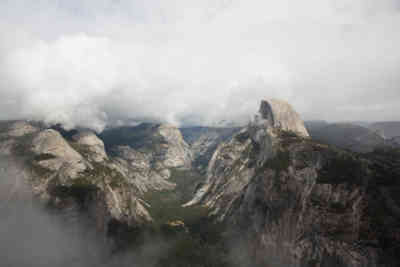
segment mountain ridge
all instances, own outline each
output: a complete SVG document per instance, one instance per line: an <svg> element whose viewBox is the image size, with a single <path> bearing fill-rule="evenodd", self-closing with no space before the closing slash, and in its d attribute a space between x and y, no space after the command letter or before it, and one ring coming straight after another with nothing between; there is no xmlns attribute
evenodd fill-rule
<svg viewBox="0 0 400 267"><path fill-rule="evenodd" d="M394 147L385 147L365 153L356 153L318 142L309 136L302 120L289 104L281 101L271 104L266 100L261 102L258 115L244 128L190 128L182 131L175 126L149 123L135 126L110 128L100 134L82 129L69 131L24 121L0 123L0 154L19 164L29 188L42 202L60 211L81 210L90 216L98 231L112 243L113 249L125 248L141 242L143 235L156 232L172 243L156 266L261 266L317 266L328 267L395 266L399 261L399 229L400 203L399 196L400 152ZM230 255L230 249L242 251L236 255Z"/></svg>

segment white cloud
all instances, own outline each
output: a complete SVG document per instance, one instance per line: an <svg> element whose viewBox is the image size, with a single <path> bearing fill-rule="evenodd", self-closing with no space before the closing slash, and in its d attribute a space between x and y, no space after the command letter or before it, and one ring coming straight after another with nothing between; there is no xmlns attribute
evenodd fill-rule
<svg viewBox="0 0 400 267"><path fill-rule="evenodd" d="M24 117L63 123L71 127L78 125L100 130L110 120L133 118L168 121L177 124L186 122L207 124L224 119L235 120L247 119L256 109L260 99L266 97L280 97L288 100L307 118L338 119L398 119L400 108L394 104L400 97L398 72L400 67L400 36L396 33L400 23L397 2L391 0L375 1L371 0L339 1L322 0L296 1L192 1L188 0L158 1L93 1L31 1L15 0L0 3L0 15L3 19L0 23L0 118L17 118Z"/></svg>

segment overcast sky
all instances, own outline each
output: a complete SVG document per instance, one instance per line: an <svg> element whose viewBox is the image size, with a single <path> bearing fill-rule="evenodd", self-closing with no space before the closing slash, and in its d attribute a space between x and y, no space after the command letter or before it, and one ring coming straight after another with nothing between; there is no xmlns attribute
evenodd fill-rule
<svg viewBox="0 0 400 267"><path fill-rule="evenodd" d="M24 118L45 120L49 122L61 122L70 127L85 126L100 130L108 123L123 119L140 119L159 120L177 124L187 123L208 124L221 120L246 120L257 110L260 99L269 97L282 98L290 102L305 119L348 120L400 120L400 0L394 0L184 0L0 0L0 119Z"/></svg>

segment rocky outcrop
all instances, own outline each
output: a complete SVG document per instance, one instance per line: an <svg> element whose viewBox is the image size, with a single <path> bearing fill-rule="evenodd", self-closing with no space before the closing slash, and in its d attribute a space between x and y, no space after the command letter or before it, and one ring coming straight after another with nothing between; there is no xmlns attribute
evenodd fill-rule
<svg viewBox="0 0 400 267"><path fill-rule="evenodd" d="M280 122L276 125L272 106L263 102L260 110L264 121L257 120L237 134L229 141L219 146L210 163L205 184L198 190L194 199L185 205L202 204L211 209L211 217L231 227L233 231L240 234L250 252L261 266L321 266L325 267L342 266L356 267L367 266L396 266L399 261L399 224L399 216L400 200L398 196L400 168L399 158L395 152L382 153L378 160L376 152L364 157L319 144L306 137L306 132L300 133L291 119L285 121L285 116L275 116Z"/></svg>
<svg viewBox="0 0 400 267"><path fill-rule="evenodd" d="M103 141L96 136L93 132L87 131L82 131L72 136L72 139L83 153L87 154L91 161L98 162L102 162L108 159L108 157L105 151L105 147Z"/></svg>
<svg viewBox="0 0 400 267"><path fill-rule="evenodd" d="M109 129L100 135L105 144L94 133L74 131L63 135L53 129L43 129L26 122L0 124L0 153L15 162L12 173L19 176L10 188L17 188L22 179L29 184L28 189L49 206L61 210L72 210L77 213L84 211L96 223L97 229L107 234L122 237L132 229L148 225L154 218L164 228L187 234L196 229L202 233L201 239L188 256L200 255L197 250L206 249L209 256L217 258L212 249L219 249L225 257L229 257L222 243L248 251L260 266L379 267L398 266L400 251L400 198L400 151L387 149L361 155L318 143L309 138L298 115L287 103L272 100L262 102L259 114L247 127L222 140L218 132L214 136L210 130L187 144L178 129L169 125L147 124ZM190 172L193 157L190 148L198 155L212 154L207 168L205 181L197 190L194 198L182 208L180 204L189 200L199 178ZM219 223L210 228L209 220L219 222L228 227L228 233L221 234L224 238L235 232L240 237L235 242L225 239L218 246L212 241L215 229L222 229ZM195 239L193 234L177 245L177 255L181 253Z"/></svg>
<svg viewBox="0 0 400 267"><path fill-rule="evenodd" d="M77 178L79 174L87 169L88 165L86 164L82 155L75 151L61 135L61 134L54 130L49 129L40 132L33 138L32 145L32 150L36 156L38 165L50 171L58 171L63 170L64 179L73 179Z"/></svg>
<svg viewBox="0 0 400 267"><path fill-rule="evenodd" d="M228 140L232 137L234 133L238 132L241 128L233 128L211 127L187 127L180 129L185 140L189 145L193 155L193 167L197 169L199 172L204 173L207 169L208 164L212 157L219 144Z"/></svg>
<svg viewBox="0 0 400 267"><path fill-rule="evenodd" d="M161 145L162 148L159 154L156 156L163 161L163 165L168 168L180 168L178 167L187 168L191 167L192 156L188 145L184 140L182 135L178 128L174 126L170 125L160 125L157 130L159 134L163 137L163 141L164 141Z"/></svg>
<svg viewBox="0 0 400 267"><path fill-rule="evenodd" d="M233 203L234 199L233 196L241 192L248 183L250 179L253 175L254 169L249 168L253 163L246 153L246 151L250 151L253 145L252 140L248 138L248 132L243 130L232 138L233 139L228 142L221 144L215 152L211 160L208 168L206 180L203 186L196 192L195 197L185 206L188 206L201 203L213 210L213 214L219 214L221 221L225 216L226 212ZM248 162L249 166L245 166Z"/></svg>
<svg viewBox="0 0 400 267"><path fill-rule="evenodd" d="M203 187L199 189L194 198L188 205L196 204L201 201L216 212L222 207L229 208L233 201L230 197L225 201L221 201L221 207L215 206L218 203L211 198L215 197L218 199L223 198L223 192L230 192L230 196L241 191L248 183L253 174L255 167L263 165L269 159L275 155L279 143L277 136L283 132L285 132L303 137L308 137L308 133L303 122L298 115L288 103L278 100L262 100L260 107L259 112L248 126L233 137L230 141L221 144L215 152L210 162L207 173L207 178ZM223 169L223 174L219 171ZM223 213L221 219L225 216Z"/></svg>
<svg viewBox="0 0 400 267"><path fill-rule="evenodd" d="M173 190L176 185L169 181L172 169L189 169L191 165L191 151L177 128L169 125L155 125L147 124L140 127L135 131L126 132L113 129L116 142L106 147L113 156L108 156L103 141L92 132L84 130L77 130L66 132L61 130L38 128L28 122L7 122L0 129L0 148L2 154L20 161L27 181L34 195L47 204L61 210L66 209L82 209L87 211L95 221L98 229L105 233L114 231L119 232L118 228L143 226L153 220L148 211L149 205L142 199L145 192L152 190ZM128 140L122 137L128 135Z"/></svg>
<svg viewBox="0 0 400 267"><path fill-rule="evenodd" d="M174 188L175 184L169 181L171 173L171 169L191 169L192 154L188 145L184 140L180 131L175 126L144 123L134 127L123 127L110 129L101 134L108 150L113 154L115 161L115 167L129 177L142 194L150 190L170 190Z"/></svg>
<svg viewBox="0 0 400 267"><path fill-rule="evenodd" d="M104 232L108 231L109 224L134 227L153 221L148 211L149 205L142 198L145 192L152 190L173 190L176 185L168 180L172 169L189 169L191 165L191 151L177 128L169 125L163 125L145 124L133 129L111 129L111 139L106 137L107 149L113 156L108 156L103 141L92 132L84 130L64 131L60 127L53 129L45 129L36 127L28 122L6 122L0 126L0 146L2 154L20 160L33 193L49 205L63 209L80 206L89 212L95 220L98 227Z"/></svg>
<svg viewBox="0 0 400 267"><path fill-rule="evenodd" d="M259 112L259 118L256 118L256 122L260 124L264 124L268 128L279 128L285 131L291 131L303 137L308 137L309 135L304 125L304 123L301 119L299 114L286 102L281 100L273 99L261 101Z"/></svg>
<svg viewBox="0 0 400 267"><path fill-rule="evenodd" d="M110 223L117 222L122 225L127 225L133 227L153 221L146 208L146 203L138 197L140 190L127 174L121 171L118 162L108 158L105 152L103 142L90 132L81 132L73 136L73 141L69 142L57 131L50 129L30 131L25 129L33 129L24 123L19 123L12 127L6 128L3 133L9 137L0 144L7 144L7 149L2 154L12 158L17 164L26 178L24 182L28 183L33 194L48 205L56 207L61 210L79 207L89 212L95 220L99 230L107 234Z"/></svg>
<svg viewBox="0 0 400 267"><path fill-rule="evenodd" d="M166 190L171 190L175 188L175 184L169 181L170 171L162 165L152 162L153 160L152 156L146 153L133 149L128 146L116 146L113 150L116 156L112 165L127 177L128 177L142 195L149 190L155 190L159 191Z"/></svg>

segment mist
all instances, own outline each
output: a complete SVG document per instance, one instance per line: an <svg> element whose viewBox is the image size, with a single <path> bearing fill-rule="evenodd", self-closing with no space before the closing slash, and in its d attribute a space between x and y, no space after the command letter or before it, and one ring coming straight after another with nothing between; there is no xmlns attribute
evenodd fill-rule
<svg viewBox="0 0 400 267"><path fill-rule="evenodd" d="M251 258L244 248L245 242L239 237L231 238L226 244L226 251L216 244L208 244L206 249L203 244L198 247L194 237L187 232L171 234L140 231L136 233L134 239L129 241L131 244L124 243L123 239L130 233L125 232L115 236L97 230L94 218L90 217L90 212L71 203L64 208L52 208L33 194L31 185L21 162L9 157L0 156L0 236L0 250L1 266L14 267L107 267L147 267L170 266L186 266L185 264L195 264L201 258L203 263L207 262L213 266L251 266L255 266ZM216 262L222 263L226 265L212 265ZM213 257L205 260L204 257ZM212 231L206 233L213 235ZM206 225L202 228L210 227Z"/></svg>
<svg viewBox="0 0 400 267"><path fill-rule="evenodd" d="M212 125L223 120L245 123L255 112L261 98L281 98L290 102L304 119L347 120L399 120L400 108L399 104L400 36L398 32L400 25L400 3L396 0L369 0L247 1L242 0L198 1L191 0L109 1L84 0L54 1L2 0L0 6L0 119L28 119L43 120L50 123L63 123L65 127L87 127L100 131L107 125L132 120L162 121L178 125Z"/></svg>
<svg viewBox="0 0 400 267"><path fill-rule="evenodd" d="M1 156L0 161L0 210L1 214L0 223L0 250L1 266L14 267L65 267L69 266L80 267L96 266L119 267L151 267L155 266L158 260L170 246L165 240L152 237L146 237L141 246L132 251L117 250L115 243L112 238L103 233L96 230L95 223L88 213L73 206L65 209L51 209L39 201L37 197L33 197L31 185L27 184L27 178L22 170L22 166L13 159Z"/></svg>
<svg viewBox="0 0 400 267"><path fill-rule="evenodd" d="M24 174L14 161L1 156L0 163L0 178L1 190L0 195L2 216L0 222L1 239L0 244L0 255L3 266L89 266L98 262L101 258L101 242L95 242L96 239L93 231L88 226L84 227L86 221L83 215L73 214L75 212L66 212L59 217L44 208L33 198L28 186L25 183Z"/></svg>

